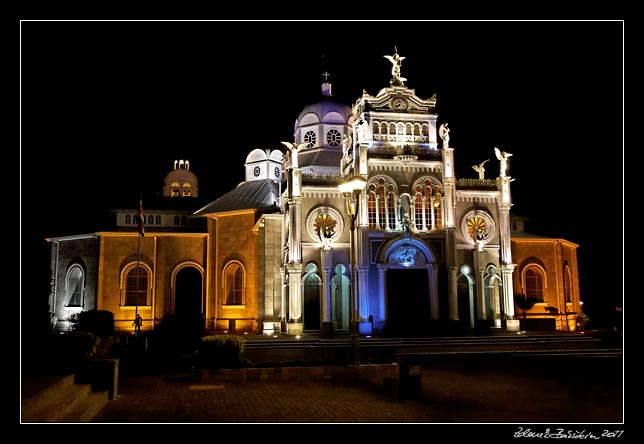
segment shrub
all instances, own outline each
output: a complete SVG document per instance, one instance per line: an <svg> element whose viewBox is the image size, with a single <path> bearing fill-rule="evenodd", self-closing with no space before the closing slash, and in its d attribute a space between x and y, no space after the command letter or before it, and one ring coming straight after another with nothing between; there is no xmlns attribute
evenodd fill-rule
<svg viewBox="0 0 644 444"><path fill-rule="evenodd" d="M210 336L201 337L194 355L195 362L195 366L202 369L225 368L238 368L242 366L244 362L242 355L244 347L244 340L242 337L233 335L210 335Z"/></svg>
<svg viewBox="0 0 644 444"><path fill-rule="evenodd" d="M529 310L539 301L535 298L531 297L527 297L523 294L514 294L514 300L515 304L522 310L523 319L526 319L526 315Z"/></svg>
<svg viewBox="0 0 644 444"><path fill-rule="evenodd" d="M39 349L30 350L26 353L32 355L31 362L38 366L33 369L33 373L56 374L64 374L76 372L86 364L94 355L96 351L96 337L89 333L83 332L70 332L62 334L50 336L40 344Z"/></svg>
<svg viewBox="0 0 644 444"><path fill-rule="evenodd" d="M78 332L84 332L93 334L103 339L106 339L114 335L114 316L112 312L104 310L88 310L72 315L69 319L72 325L72 330Z"/></svg>

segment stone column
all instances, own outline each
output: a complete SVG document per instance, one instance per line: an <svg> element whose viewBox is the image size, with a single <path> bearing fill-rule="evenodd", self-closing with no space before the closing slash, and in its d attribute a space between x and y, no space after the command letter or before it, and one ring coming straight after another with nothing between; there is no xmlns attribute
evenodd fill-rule
<svg viewBox="0 0 644 444"><path fill-rule="evenodd" d="M429 265L432 267L428 270L429 280L430 296L430 300L431 320L439 320L438 290L438 270L439 266L436 262Z"/></svg>
<svg viewBox="0 0 644 444"><path fill-rule="evenodd" d="M301 282L302 276L302 263L289 263L287 266L287 270L289 277L289 318L287 324L287 334L292 335L301 335L303 332L302 305L302 286Z"/></svg>
<svg viewBox="0 0 644 444"><path fill-rule="evenodd" d="M322 297L322 312L321 333L323 337L332 335L333 331L333 323L331 319L332 307L331 273L332 269L330 265L332 264L332 250L327 247L322 247L321 254L321 268L323 272L322 279L323 292Z"/></svg>
<svg viewBox="0 0 644 444"><path fill-rule="evenodd" d="M377 264L378 274L378 298L379 304L378 311L378 327L381 332L386 328L387 316L386 277L387 264Z"/></svg>
<svg viewBox="0 0 644 444"><path fill-rule="evenodd" d="M449 315L450 321L459 321L458 308L457 280L458 266L451 266L447 269L449 270L449 275L448 280L449 288L448 292L449 296Z"/></svg>

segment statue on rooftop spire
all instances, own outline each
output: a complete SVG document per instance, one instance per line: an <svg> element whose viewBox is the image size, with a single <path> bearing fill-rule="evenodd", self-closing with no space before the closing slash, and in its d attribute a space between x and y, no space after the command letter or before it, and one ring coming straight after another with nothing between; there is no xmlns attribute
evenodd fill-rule
<svg viewBox="0 0 644 444"><path fill-rule="evenodd" d="M447 122L443 123L439 126L439 135L440 137L443 141L443 148L448 148L449 146L450 134L450 130L448 127L448 123Z"/></svg>
<svg viewBox="0 0 644 444"><path fill-rule="evenodd" d="M479 175L479 180L484 180L484 172L485 174L484 164L490 160L488 159L486 159L486 160L477 165L473 165L472 167Z"/></svg>
<svg viewBox="0 0 644 444"><path fill-rule="evenodd" d="M393 77L390 83L393 86L404 86L404 81L408 80L401 76L401 63L405 58L398 55L397 51L397 47L395 45L395 52L393 56L385 55L384 57L388 59L392 64L392 70L391 72Z"/></svg>
<svg viewBox="0 0 644 444"><path fill-rule="evenodd" d="M508 157L512 156L512 154L504 151L500 151L497 147L494 147L495 154L497 158L500 162L500 177L506 177Z"/></svg>

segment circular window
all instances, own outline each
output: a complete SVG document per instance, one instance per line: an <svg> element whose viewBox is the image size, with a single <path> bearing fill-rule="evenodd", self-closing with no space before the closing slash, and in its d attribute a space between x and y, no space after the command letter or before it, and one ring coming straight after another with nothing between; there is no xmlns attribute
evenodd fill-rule
<svg viewBox="0 0 644 444"><path fill-rule="evenodd" d="M309 131L305 133L304 138L304 142L306 142L308 148L315 146L316 142L316 136L315 132L311 131Z"/></svg>
<svg viewBox="0 0 644 444"><path fill-rule="evenodd" d="M478 241L486 244L493 238L495 230L495 225L493 219L486 212L479 210L474 210L464 215L461 224L461 232L466 239L473 244Z"/></svg>
<svg viewBox="0 0 644 444"><path fill-rule="evenodd" d="M327 142L330 146L338 146L341 142L341 135L339 131L335 129L332 129L327 132L326 138Z"/></svg>
<svg viewBox="0 0 644 444"><path fill-rule="evenodd" d="M258 177L259 176L261 171L259 166L255 166L257 167L254 167L253 173L255 177Z"/></svg>
<svg viewBox="0 0 644 444"><path fill-rule="evenodd" d="M279 178L281 172L279 167L275 167L274 172L276 178Z"/></svg>
<svg viewBox="0 0 644 444"><path fill-rule="evenodd" d="M469 237L480 240L487 235L487 231L488 229L486 220L479 216L475 216L470 218L467 222L467 228Z"/></svg>
<svg viewBox="0 0 644 444"><path fill-rule="evenodd" d="M308 234L313 242L319 242L329 244L336 241L342 233L344 229L344 220L342 214L334 208L322 206L314 209L309 213L306 219L306 227Z"/></svg>

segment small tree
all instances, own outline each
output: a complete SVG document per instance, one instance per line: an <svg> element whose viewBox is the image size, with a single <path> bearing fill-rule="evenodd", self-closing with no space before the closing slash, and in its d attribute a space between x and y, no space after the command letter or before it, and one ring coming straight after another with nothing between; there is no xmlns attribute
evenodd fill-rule
<svg viewBox="0 0 644 444"><path fill-rule="evenodd" d="M78 332L83 332L90 333L103 339L106 339L114 335L114 316L112 312L105 310L89 310L72 315L69 319L72 325L72 330Z"/></svg>
<svg viewBox="0 0 644 444"><path fill-rule="evenodd" d="M515 304L517 305L522 312L522 316L525 321L527 313L537 302L539 302L536 298L532 297L527 297L523 294L515 294L514 297Z"/></svg>

